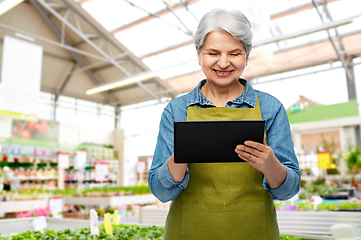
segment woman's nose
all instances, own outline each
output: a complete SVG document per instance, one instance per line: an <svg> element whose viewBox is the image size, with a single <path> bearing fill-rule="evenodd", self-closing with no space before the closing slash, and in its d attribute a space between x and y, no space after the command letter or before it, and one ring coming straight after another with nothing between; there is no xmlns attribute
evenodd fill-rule
<svg viewBox="0 0 361 240"><path fill-rule="evenodd" d="M218 61L218 63L219 67L223 69L227 68L230 64L228 57L224 55L221 55Z"/></svg>

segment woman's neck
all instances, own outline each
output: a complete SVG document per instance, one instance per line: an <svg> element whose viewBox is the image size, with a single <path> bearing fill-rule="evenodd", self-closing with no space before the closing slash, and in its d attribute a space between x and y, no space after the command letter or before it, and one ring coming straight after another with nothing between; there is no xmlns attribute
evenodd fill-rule
<svg viewBox="0 0 361 240"><path fill-rule="evenodd" d="M206 83L201 89L202 94L216 106L219 107L224 107L228 101L234 100L242 94L245 88L245 86L238 81L233 84L223 88L218 86L216 86L208 81Z"/></svg>

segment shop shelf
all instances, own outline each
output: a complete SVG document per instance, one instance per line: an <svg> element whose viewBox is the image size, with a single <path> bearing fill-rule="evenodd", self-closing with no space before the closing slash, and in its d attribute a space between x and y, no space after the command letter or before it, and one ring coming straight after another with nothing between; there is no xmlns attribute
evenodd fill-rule
<svg viewBox="0 0 361 240"><path fill-rule="evenodd" d="M123 196L101 197L64 197L64 202L65 204L76 205L87 205L85 206L94 205L99 205L112 206L121 205L142 204L148 204L155 203L156 199L153 194L144 194L142 195L135 195Z"/></svg>
<svg viewBox="0 0 361 240"><path fill-rule="evenodd" d="M35 218L20 218L16 219L10 219L0 220L0 236L17 234L21 232L29 231L33 231L32 222ZM88 220L68 219L50 218L46 218L47 225L46 229L51 230L62 230L66 229L75 230L75 228L84 228L89 227L90 221ZM100 225L103 222L99 222Z"/></svg>
<svg viewBox="0 0 361 240"><path fill-rule="evenodd" d="M36 208L45 208L48 204L48 200L46 199L42 199L40 200L30 200L14 201L10 201L0 202L0 213L20 212L33 210Z"/></svg>

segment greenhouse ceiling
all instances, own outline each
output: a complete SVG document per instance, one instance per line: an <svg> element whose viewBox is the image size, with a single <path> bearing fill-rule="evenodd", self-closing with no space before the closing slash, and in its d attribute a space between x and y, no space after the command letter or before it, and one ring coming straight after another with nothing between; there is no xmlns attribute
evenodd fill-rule
<svg viewBox="0 0 361 240"><path fill-rule="evenodd" d="M243 77L251 81L259 81L261 77L317 65L328 64L340 61L345 69L346 76L352 83L352 60L361 55L361 12L361 0L263 0L247 1L225 0L221 1L213 0L86 0L79 1L68 0L25 0L0 15L0 54L5 36L12 36L43 46L43 58L41 90L55 94L57 98L62 95L117 106L122 106L154 99L173 98L192 89L204 76L197 61L197 56L193 41L193 36L200 18L207 12L215 8L238 9L245 13L251 21L254 34L253 47L249 62ZM90 89L97 93L87 94ZM100 86L103 90L94 89Z"/></svg>

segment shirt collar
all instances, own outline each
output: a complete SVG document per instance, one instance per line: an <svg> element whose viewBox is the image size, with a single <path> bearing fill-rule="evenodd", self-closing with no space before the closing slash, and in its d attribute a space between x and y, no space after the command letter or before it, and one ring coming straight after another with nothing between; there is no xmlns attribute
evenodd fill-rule
<svg viewBox="0 0 361 240"><path fill-rule="evenodd" d="M256 95L255 91L252 86L251 86L247 80L240 78L239 79L240 83L244 85L245 87L244 91L243 92L240 96L233 100L229 101L235 104L240 104L238 105L245 103L251 106L251 107L255 107L256 105ZM202 105L206 105L215 106L209 100L205 98L201 91L201 87L205 84L207 80L203 78L203 80L199 82L196 88L194 89L188 94L187 105L188 106L197 104Z"/></svg>

